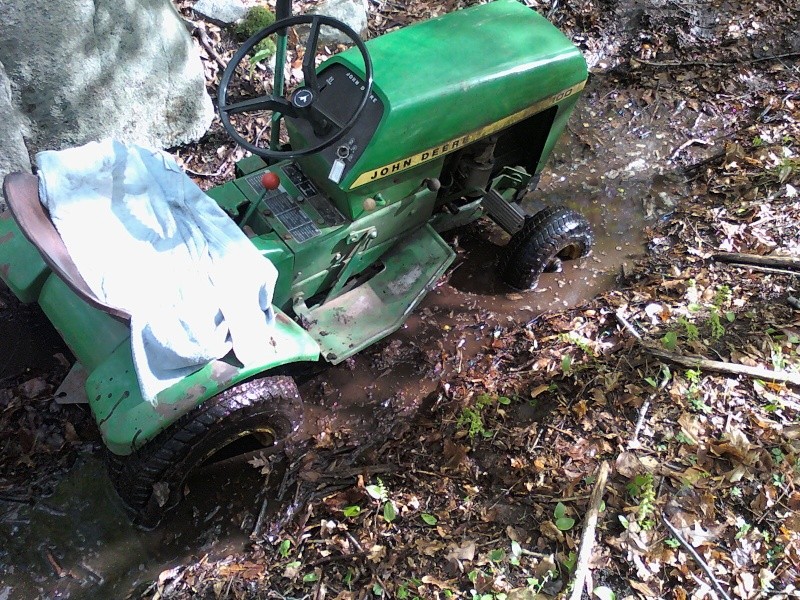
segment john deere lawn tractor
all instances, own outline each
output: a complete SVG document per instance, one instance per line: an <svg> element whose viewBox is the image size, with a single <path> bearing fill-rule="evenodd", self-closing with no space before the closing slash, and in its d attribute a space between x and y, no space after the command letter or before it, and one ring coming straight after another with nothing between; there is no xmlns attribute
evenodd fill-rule
<svg viewBox="0 0 800 600"><path fill-rule="evenodd" d="M278 0L277 21L247 40L228 65L219 84L218 108L221 122L233 139L253 154L238 163L236 178L207 192L278 271L271 304L276 316L269 338L270 360L244 366L230 354L204 364L149 402L143 398L132 361L130 315L102 302L88 289L39 199L37 176L19 173L8 175L3 186L10 209L0 219L0 276L23 302L38 302L77 359L68 379L81 385L108 450L110 474L123 501L140 524L153 525L180 500L186 475L224 450L260 447L292 434L302 419L302 406L290 366L323 361L335 365L395 331L448 268L456 255L439 234L487 215L512 236L498 259L498 275L516 289L532 289L541 273L559 259L575 259L589 253L593 236L585 218L564 206L549 206L534 215L524 214L519 201L534 188L544 164L576 104L587 77L585 60L568 39L535 11L514 0L498 0L416 24L364 42L345 24L323 15L291 16L290 1ZM327 27L347 39L346 49L316 65L321 33ZM295 68L302 69L303 83L291 90L283 84L287 45L297 45ZM278 56L269 70L258 63L266 39L272 39ZM250 138L243 116L254 112L269 127Z"/></svg>

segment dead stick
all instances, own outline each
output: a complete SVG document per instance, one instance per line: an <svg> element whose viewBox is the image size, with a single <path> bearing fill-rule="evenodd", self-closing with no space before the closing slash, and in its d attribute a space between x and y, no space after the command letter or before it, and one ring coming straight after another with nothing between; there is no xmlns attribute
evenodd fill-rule
<svg viewBox="0 0 800 600"><path fill-rule="evenodd" d="M196 24L192 23L194 29L191 29L191 33L197 38L199 42L208 53L218 64L223 70L227 67L227 64L221 57L214 47L206 32L205 27L201 24Z"/></svg>
<svg viewBox="0 0 800 600"><path fill-rule="evenodd" d="M589 561L595 541L595 531L600 507L610 468L608 462L604 461L600 466L597 478L591 497L588 510L585 517L583 530L572 591L569 600L580 600L585 579L589 570Z"/></svg>
<svg viewBox="0 0 800 600"><path fill-rule="evenodd" d="M736 253L720 252L712 255L712 258L717 261L731 263L753 265L782 268L793 270L800 270L800 258L789 256L766 256L742 253Z"/></svg>
<svg viewBox="0 0 800 600"><path fill-rule="evenodd" d="M641 341L642 339L641 335L637 332L631 323L621 314L621 310L615 311L615 316L620 323L638 340Z"/></svg>
<svg viewBox="0 0 800 600"><path fill-rule="evenodd" d="M269 504L269 498L268 489L270 478L272 472L270 469L270 472L266 474L262 487L262 492L264 496L254 528L250 535L251 540L256 540L261 534L263 530L264 522L266 518Z"/></svg>
<svg viewBox="0 0 800 600"><path fill-rule="evenodd" d="M692 355L683 355L667 351L649 344L643 344L645 350L654 356L691 368L740 375L777 382L789 383L800 386L800 373L792 373L784 371L776 371L760 367L756 367L721 361L716 361Z"/></svg>
<svg viewBox="0 0 800 600"><path fill-rule="evenodd" d="M784 269L778 269L770 267L755 265L731 263L727 263L729 267L740 269L745 269L751 272L753 271L774 274L798 276L798 272Z"/></svg>
<svg viewBox="0 0 800 600"><path fill-rule="evenodd" d="M650 61L633 57L630 59L632 61L644 64L650 66L668 67L681 66L732 66L742 64L747 64L775 60L779 60L785 58L791 58L796 56L800 56L800 52L791 52L787 53L756 58L722 62L696 61L668 61L664 62Z"/></svg>
<svg viewBox="0 0 800 600"><path fill-rule="evenodd" d="M710 141L694 138L687 141L682 144L674 151L670 157L670 160L674 160L681 152L690 146L695 144L707 146L713 145L714 141Z"/></svg>
<svg viewBox="0 0 800 600"><path fill-rule="evenodd" d="M714 587L721 596L726 600L733 600L725 591L703 558L691 544L681 536L679 532L667 518L663 511L660 516L665 525L672 535L692 557L710 579Z"/></svg>

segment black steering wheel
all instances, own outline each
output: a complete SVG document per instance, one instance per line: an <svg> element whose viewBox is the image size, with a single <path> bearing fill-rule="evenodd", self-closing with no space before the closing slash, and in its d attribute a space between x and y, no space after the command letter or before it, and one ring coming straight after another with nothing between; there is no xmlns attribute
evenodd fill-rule
<svg viewBox="0 0 800 600"><path fill-rule="evenodd" d="M279 20L249 38L234 55L224 71L218 90L218 108L222 124L231 137L240 145L254 154L275 161L311 155L330 146L343 137L353 126L365 107L372 89L373 77L372 63L367 48L356 32L339 20L324 15L302 15ZM238 65L257 44L269 36L284 31L289 27L310 24L310 32L306 43L302 66L304 85L296 89L288 100L273 93L258 97L240 99L230 104L227 99L229 83ZM345 34L355 45L364 60L365 73L360 101L348 121L342 122L317 104L320 88L316 73L315 58L320 29L323 25L331 27ZM256 111L269 111L309 122L317 138L324 138L318 143L303 149L280 151L258 146L244 138L231 123L229 115ZM278 121L273 121L273 127L278 126Z"/></svg>

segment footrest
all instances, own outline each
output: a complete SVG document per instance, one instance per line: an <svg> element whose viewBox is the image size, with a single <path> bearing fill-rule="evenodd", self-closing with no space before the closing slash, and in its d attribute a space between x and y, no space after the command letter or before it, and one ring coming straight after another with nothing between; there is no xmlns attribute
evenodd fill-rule
<svg viewBox="0 0 800 600"><path fill-rule="evenodd" d="M392 249L382 259L384 268L368 281L328 302L308 310L307 332L319 343L322 354L329 363L337 364L378 340L397 330L404 322L409 314L436 282L455 258L455 253L431 227L426 224Z"/></svg>

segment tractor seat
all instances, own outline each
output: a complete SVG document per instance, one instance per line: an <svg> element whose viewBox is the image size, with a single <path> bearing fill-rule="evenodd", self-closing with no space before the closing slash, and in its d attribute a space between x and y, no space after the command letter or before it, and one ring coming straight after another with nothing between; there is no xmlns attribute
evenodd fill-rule
<svg viewBox="0 0 800 600"><path fill-rule="evenodd" d="M126 321L130 321L130 314L123 310L103 303L96 297L80 274L60 236L39 197L39 181L37 176L22 172L16 172L6 175L3 184L3 190L7 204L19 227L25 236L39 251L47 265L60 277L75 294L90 305L119 319Z"/></svg>

